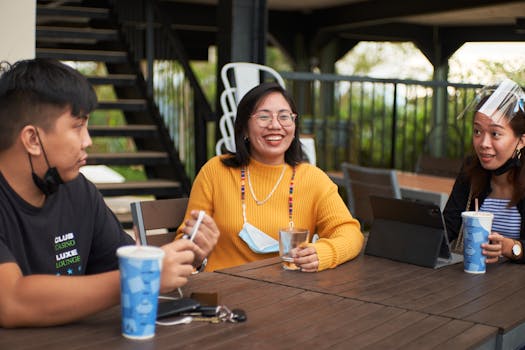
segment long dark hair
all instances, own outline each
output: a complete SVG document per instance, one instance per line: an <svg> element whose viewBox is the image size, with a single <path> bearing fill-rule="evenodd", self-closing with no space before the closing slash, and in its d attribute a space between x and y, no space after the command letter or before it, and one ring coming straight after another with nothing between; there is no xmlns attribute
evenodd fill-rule
<svg viewBox="0 0 525 350"><path fill-rule="evenodd" d="M483 168L473 149L473 155L470 160L465 165L465 174L470 181L472 190L472 197L475 198L485 191L490 184L490 180L492 176L492 171ZM523 198L525 198L525 159L520 159L523 154L525 146L512 155L518 158L516 166L511 168L507 173L508 180L514 185L513 188L512 198L509 202L509 207L515 205ZM516 137L521 137L525 132L525 113L520 107L516 111L512 112L512 116L504 116L510 119L509 124ZM489 96L481 100L476 109L474 115L481 106Z"/></svg>
<svg viewBox="0 0 525 350"><path fill-rule="evenodd" d="M234 127L236 151L235 153L230 153L231 157L226 157L222 159L223 164L230 167L241 167L249 164L251 152L249 141L244 138L247 131L249 118L254 112L264 97L271 93L276 92L281 94L289 104L293 113L298 113L293 99L289 93L277 83L263 83L248 91L238 104ZM299 138L299 133L298 120L296 120L295 136L290 146L285 153L285 162L290 165L294 166L303 161L303 154Z"/></svg>

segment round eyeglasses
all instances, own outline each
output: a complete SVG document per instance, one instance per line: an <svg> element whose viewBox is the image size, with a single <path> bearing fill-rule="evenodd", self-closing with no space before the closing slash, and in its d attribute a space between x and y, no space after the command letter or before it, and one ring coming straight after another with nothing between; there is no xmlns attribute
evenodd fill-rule
<svg viewBox="0 0 525 350"><path fill-rule="evenodd" d="M281 111L272 113L268 111L260 111L251 116L256 119L255 120L258 126L264 128L268 127L272 122L275 115L277 120L282 127L288 127L293 125L298 115L289 111Z"/></svg>

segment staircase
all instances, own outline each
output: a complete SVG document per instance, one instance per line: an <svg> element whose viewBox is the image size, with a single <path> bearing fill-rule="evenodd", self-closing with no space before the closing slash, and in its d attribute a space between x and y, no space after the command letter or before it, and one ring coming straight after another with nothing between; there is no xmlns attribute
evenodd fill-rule
<svg viewBox="0 0 525 350"><path fill-rule="evenodd" d="M100 183L96 184L106 199L119 196L152 196L163 198L187 196L190 189L190 181L162 119L154 102L147 94L146 83L138 65L134 60L126 44L117 22L109 6L103 7L105 1L96 1L97 7L87 6L85 1L37 1L36 57L57 59L62 61L81 62L92 62L92 66L103 67L103 73L86 76L94 86L109 87L115 97L110 100L101 100L100 95L98 109L91 114L89 130L96 146L98 138L104 138L108 144L117 143L128 146L124 151L102 150L95 147L89 151L88 165L129 166L143 170L144 180L119 183ZM122 120L116 125L108 125L104 119L95 117L108 112L121 117L115 118ZM117 213L124 227L131 227L131 218L128 212Z"/></svg>

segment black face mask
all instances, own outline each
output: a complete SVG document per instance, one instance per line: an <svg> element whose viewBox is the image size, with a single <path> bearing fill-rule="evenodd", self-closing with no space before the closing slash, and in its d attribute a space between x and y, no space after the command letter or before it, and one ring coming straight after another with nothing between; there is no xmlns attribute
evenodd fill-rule
<svg viewBox="0 0 525 350"><path fill-rule="evenodd" d="M492 174L498 176L503 174L507 172L513 168L519 168L521 165L521 154L522 150L521 149L517 150L516 150L515 154L502 165L498 168L492 171Z"/></svg>
<svg viewBox="0 0 525 350"><path fill-rule="evenodd" d="M39 136L37 131L37 134L48 169L45 174L43 179L38 176L34 171L31 156L28 152L28 155L32 173L32 178L36 186L47 196L48 196L54 193L58 190L58 186L64 183L60 176L56 168L57 167L51 167L48 161L47 156L42 143Z"/></svg>

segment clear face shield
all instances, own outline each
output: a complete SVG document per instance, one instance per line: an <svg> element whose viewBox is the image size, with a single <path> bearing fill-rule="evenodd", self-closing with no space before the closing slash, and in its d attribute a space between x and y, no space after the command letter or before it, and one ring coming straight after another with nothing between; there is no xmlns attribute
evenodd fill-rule
<svg viewBox="0 0 525 350"><path fill-rule="evenodd" d="M464 111L458 117L458 119L463 117L465 114L472 115L475 113L480 113L490 118L495 124L505 124L511 121L517 115L520 110L523 114L525 111L525 93L519 85L510 79L506 79L496 87L492 86L484 87L476 96L472 102L468 104Z"/></svg>
<svg viewBox="0 0 525 350"><path fill-rule="evenodd" d="M493 123L501 125L506 125L515 117L519 115L522 119L525 112L525 94L521 87L510 79L506 79L496 87L485 87L477 94L475 98L457 118L462 118L465 114L472 115L479 113L491 119ZM516 148L512 156L503 164L497 169L491 170L492 174L498 176L503 174L514 168L521 166L521 149Z"/></svg>

